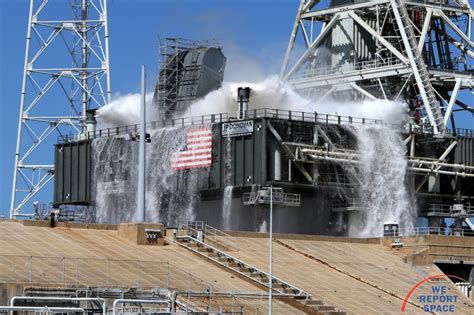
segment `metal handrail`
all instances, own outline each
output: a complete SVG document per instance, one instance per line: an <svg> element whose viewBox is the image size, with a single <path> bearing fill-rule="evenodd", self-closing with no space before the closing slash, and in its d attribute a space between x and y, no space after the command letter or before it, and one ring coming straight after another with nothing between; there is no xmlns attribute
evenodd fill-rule
<svg viewBox="0 0 474 315"><path fill-rule="evenodd" d="M206 235L206 239L210 239L208 238L213 236L218 237L225 237L225 242L224 242L226 246L227 247L236 251L240 250L240 247L234 242L229 242L229 240L233 240L235 238L234 237L228 234L223 231L206 224L204 227L205 235Z"/></svg>
<svg viewBox="0 0 474 315"><path fill-rule="evenodd" d="M416 227L414 228L409 228L399 229L398 232L399 236L425 236L434 235L455 236L474 236L474 231L468 229L464 229L444 227Z"/></svg>
<svg viewBox="0 0 474 315"><path fill-rule="evenodd" d="M190 222L182 224L181 227L188 230L188 232L193 232L196 236L198 231L202 231L205 237L205 241L209 241L216 244L218 246L222 246L228 249L236 251L240 249L238 245L232 244L228 240L233 238L232 236L218 229L206 224L202 221L193 221L195 222ZM222 245L221 242L212 240L212 237L218 237L220 236L226 238L226 242L225 240Z"/></svg>
<svg viewBox="0 0 474 315"><path fill-rule="evenodd" d="M130 283L139 287L139 286L149 282L154 286L165 281L168 287L171 283L178 282L188 278L188 289L190 290L191 283L198 284L200 288L204 291L210 286L215 287L212 283L208 283L190 272L170 264L170 263L157 260L124 260L100 258L59 257L43 256L10 255L0 255L0 261L3 259L11 263L13 256L22 260L16 264L23 267L0 272L0 283L8 280L8 276L5 280L1 278L2 273L9 275L15 275L16 281L21 283L64 284L85 284L90 285L99 283L104 286L119 281L115 278L118 274L116 270L122 271L124 268L128 268L130 273L136 273L136 279L130 279ZM103 273L103 277L90 281L90 264L94 262L100 262L99 266L94 269L98 272ZM152 265L156 271L146 277L142 276L144 270L149 269ZM163 264L162 269L156 269L157 264ZM36 268L36 264L43 266L40 271ZM156 283L153 283L153 277L156 277ZM55 259L54 265L50 260ZM131 270L129 266L135 266Z"/></svg>
<svg viewBox="0 0 474 315"><path fill-rule="evenodd" d="M207 244L191 236L186 236L192 241L205 247L209 248L218 253L226 257L231 259L240 264L248 266L250 269L254 270L259 273L266 275L268 278L269 274L268 273L254 266L244 262L238 258L220 250L220 249L216 248L209 244ZM278 281L291 289L300 292L296 295L310 296L310 294L299 288L275 276L272 276L272 279L274 279Z"/></svg>
<svg viewBox="0 0 474 315"><path fill-rule="evenodd" d="M291 76L290 80L295 80L302 79L306 78L319 77L327 75L342 74L347 74L351 72L358 72L364 70L369 70L373 69L389 67L398 66L403 66L405 63L396 57L390 57L386 58L378 58L370 60L353 63L348 67L347 65L343 65L336 67L322 67L316 68L306 71L296 73L292 76Z"/></svg>
<svg viewBox="0 0 474 315"><path fill-rule="evenodd" d="M246 111L245 115L246 119L268 118L325 124L332 124L343 125L347 124L378 125L384 125L396 127L401 127L398 125L388 124L383 122L382 120L332 114L312 112L295 111L271 108L261 108ZM222 113L190 117L177 118L165 120L150 122L146 124L147 129L168 128L188 127L218 123L223 123L238 120L239 112L229 112L227 113ZM58 137L58 143L70 142L84 140L92 140L96 138L116 136L122 135L137 134L139 130L139 124L130 125L101 129L95 131L82 134L62 136ZM408 133L433 133L432 127L409 124L404 130ZM454 129L447 132L449 134L471 137L474 137L474 130L466 129Z"/></svg>
<svg viewBox="0 0 474 315"><path fill-rule="evenodd" d="M338 199L333 201L332 205L334 209L335 208L339 208L356 207L365 207L364 203L362 198L347 198L349 199L342 200Z"/></svg>
<svg viewBox="0 0 474 315"><path fill-rule="evenodd" d="M331 124L383 124L382 120L348 116L344 116L314 112L293 111L289 110L266 108L261 108L246 111L245 115L246 119L268 118L281 119L286 119L296 121ZM165 120L150 122L146 124L147 129L187 127L228 122L238 120L239 112L229 112L227 113L212 114L199 116L177 118ZM59 143L93 139L98 138L122 135L137 134L139 130L139 124L129 125L103 129L87 132L82 134L62 136L58 138Z"/></svg>

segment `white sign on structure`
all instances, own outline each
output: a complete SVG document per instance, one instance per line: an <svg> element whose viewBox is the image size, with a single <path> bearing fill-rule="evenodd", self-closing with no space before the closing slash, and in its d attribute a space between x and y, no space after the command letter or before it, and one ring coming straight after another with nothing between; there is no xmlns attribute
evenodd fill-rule
<svg viewBox="0 0 474 315"><path fill-rule="evenodd" d="M252 134L254 131L254 122L253 120L250 120L246 121L239 121L226 123L222 124L222 136L225 137L233 137L247 135Z"/></svg>

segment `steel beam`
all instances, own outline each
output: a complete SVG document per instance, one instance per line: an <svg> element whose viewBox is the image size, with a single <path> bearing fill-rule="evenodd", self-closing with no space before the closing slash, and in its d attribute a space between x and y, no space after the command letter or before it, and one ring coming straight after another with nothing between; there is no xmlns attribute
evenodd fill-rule
<svg viewBox="0 0 474 315"><path fill-rule="evenodd" d="M296 89L302 89L306 88L317 87L362 81L385 77L406 75L412 73L411 69L403 64L384 68L383 67L358 71L348 72L343 72L331 75L323 75L313 76L305 78L293 79L287 82Z"/></svg>
<svg viewBox="0 0 474 315"><path fill-rule="evenodd" d="M346 13L349 16L356 22L361 26L370 34L379 41L382 45L388 49L399 59L405 63L409 62L408 61L406 57L397 49L392 45L384 38L378 34L378 32L371 27L356 14L352 11L350 11Z"/></svg>
<svg viewBox="0 0 474 315"><path fill-rule="evenodd" d="M431 23L432 16L433 14L433 10L431 9L427 9L427 10L424 23L423 26L420 36L418 45L418 49L419 53L422 53L423 52L423 48L425 44L426 36L429 30Z"/></svg>
<svg viewBox="0 0 474 315"><path fill-rule="evenodd" d="M391 0L379 0L375 1L366 1L362 3L352 4L319 10L302 14L301 17L303 19L308 19L322 17L339 13L352 10L368 9L372 9L377 5L381 5L388 4Z"/></svg>
<svg viewBox="0 0 474 315"><path fill-rule="evenodd" d="M49 170L48 176L35 176L38 170L35 166L46 159L53 162L53 154L46 156L41 152L41 148L49 148L57 140L52 137L57 133L61 136L72 133L77 134L86 131L86 111L104 106L110 102L109 38L107 12L107 0L83 0L67 3L55 10L56 14L66 14L72 9L74 18L52 19L44 13L51 4L46 0L30 0L24 64L16 147L10 209L10 218L18 214L23 206L35 196L54 177L54 170ZM48 95L52 95L58 100L53 108L47 98ZM72 67L61 67L60 63L69 59ZM66 50L55 50L58 45L64 45ZM70 91L65 85L71 85ZM57 99L64 95L64 100ZM51 109L56 112L51 116Z"/></svg>
<svg viewBox="0 0 474 315"><path fill-rule="evenodd" d="M301 0L297 15L295 19L295 20L289 42L284 59L281 70L280 74L280 78L283 78L288 66L289 61L294 45L297 35L299 27L299 23L303 9L302 9L304 5L305 0Z"/></svg>
<svg viewBox="0 0 474 315"><path fill-rule="evenodd" d="M296 162L297 158L293 153L283 142L281 137L268 120L267 124L268 128L280 145L284 150L290 157L293 162L298 169L309 182L312 183L313 179L300 163Z"/></svg>
<svg viewBox="0 0 474 315"><path fill-rule="evenodd" d="M460 79L456 79L456 83L451 95L447 110L446 110L444 118L444 124L447 125L449 119L452 113L453 108L457 98L462 84L462 80Z"/></svg>
<svg viewBox="0 0 474 315"><path fill-rule="evenodd" d="M368 92L364 89L353 82L349 84L353 89L359 92L368 98L372 100L376 100L377 98Z"/></svg>
<svg viewBox="0 0 474 315"><path fill-rule="evenodd" d="M421 97L430 122L432 127L435 134L439 134L440 132L444 132L443 127L444 126L440 126L437 120L433 111L437 110L435 107L433 110L432 106L436 106L436 104L432 104L428 96L428 91L426 90L424 81L420 74L420 70L418 68L417 59L414 54L412 45L410 44L410 40L406 32L405 27L412 27L409 25L405 25L402 19L399 9L399 5L404 6L403 1L390 0L392 5L392 9L394 13L398 26L405 48L413 73ZM423 60L419 60L420 64L424 62ZM415 48L416 52L418 52L416 46ZM428 81L427 84L431 84ZM407 8L402 8L405 10Z"/></svg>
<svg viewBox="0 0 474 315"><path fill-rule="evenodd" d="M438 10L434 10L435 15L438 16L444 20L456 34L458 34L465 43L472 48L474 48L474 42L471 41L470 38L455 25L441 10L437 9Z"/></svg>
<svg viewBox="0 0 474 315"><path fill-rule="evenodd" d="M304 53L298 60L288 73L282 76L284 80L288 80L290 76L298 70L306 59L308 58L321 43L325 37L339 19L341 17L337 14L336 14L321 33L320 34L316 40L308 47Z"/></svg>

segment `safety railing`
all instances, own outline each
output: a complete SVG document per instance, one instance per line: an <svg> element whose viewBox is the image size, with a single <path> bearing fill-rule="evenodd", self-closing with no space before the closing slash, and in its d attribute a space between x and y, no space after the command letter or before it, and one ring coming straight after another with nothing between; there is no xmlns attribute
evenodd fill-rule
<svg viewBox="0 0 474 315"><path fill-rule="evenodd" d="M396 57L388 57L386 58L379 58L347 64L342 65L335 67L320 67L309 70L296 73L290 77L290 81L314 77L319 78L322 76L328 76L342 74L346 75L352 72L358 72L360 71L377 69L381 68L400 67L404 65L403 61Z"/></svg>
<svg viewBox="0 0 474 315"><path fill-rule="evenodd" d="M365 204L361 198L350 198L346 199L337 199L332 202L333 209L347 209L354 208L361 209L365 208Z"/></svg>
<svg viewBox="0 0 474 315"><path fill-rule="evenodd" d="M328 186L333 186L344 187L348 188L353 187L357 184L356 181L350 179L349 176L341 172L342 173L332 172L320 172L317 178L317 185Z"/></svg>
<svg viewBox="0 0 474 315"><path fill-rule="evenodd" d="M474 137L474 131L473 129L457 128L455 129L447 131L449 132L449 133L457 136L468 137Z"/></svg>
<svg viewBox="0 0 474 315"><path fill-rule="evenodd" d="M300 206L301 202L301 194L296 194L280 192L273 192L272 196L271 198L269 193L262 193L262 191L258 192L247 192L243 194L243 204L248 206L263 205L263 204L268 205L272 202L275 205L280 205L285 206L296 207Z"/></svg>
<svg viewBox="0 0 474 315"><path fill-rule="evenodd" d="M213 246L193 237L192 235L185 237L189 240L195 243L205 247L220 255L220 257L224 257L240 265L250 269L255 273L258 273L267 277L269 277L268 273L260 269L255 266L246 263L235 256L233 256L227 252L222 251L214 247ZM311 297L308 293L303 290L276 276L272 275L273 282L277 281L284 285L285 287L290 289L294 291L293 294L300 296L307 297ZM234 269L234 271L244 276L244 272ZM191 250L196 251L196 250L191 248ZM181 246L186 246L185 244Z"/></svg>
<svg viewBox="0 0 474 315"><path fill-rule="evenodd" d="M474 207L469 204L463 205L465 204L457 204L453 205L443 204L430 204L428 210L428 215L437 216L437 215L442 216L449 216L453 217L460 216L467 216L474 215Z"/></svg>
<svg viewBox="0 0 474 315"><path fill-rule="evenodd" d="M245 112L245 119L271 118L276 119L282 119L296 121L329 124L362 124L366 125L379 124L383 124L382 120L331 114L327 114L315 112L307 112L265 108L249 110ZM228 122L238 120L239 112L224 113L206 115L191 117L177 118L166 120L149 122L145 125L147 129L169 128L180 127L186 127ZM81 134L63 136L58 139L60 143L93 139L103 137L108 137L122 135L136 135L139 131L139 124L124 126L102 129Z"/></svg>
<svg viewBox="0 0 474 315"><path fill-rule="evenodd" d="M322 113L297 111L267 108L260 108L251 110L245 112L245 119L254 119L265 118L280 119L312 123L338 125L386 125L382 120ZM149 122L145 125L147 129L188 127L202 125L207 125L217 123L223 123L238 120L239 112L230 112L228 113L223 113L171 119L159 121ZM139 124L101 129L91 132L87 132L82 134L62 136L58 138L58 143L70 142L122 135L127 135L136 136L139 131ZM409 124L403 129L407 133L429 134L433 133L433 128L425 125L419 125ZM474 137L474 130L466 129L457 129L448 131L449 134L464 136ZM402 126L389 124L394 127L399 128Z"/></svg>
<svg viewBox="0 0 474 315"><path fill-rule="evenodd" d="M32 256L0 255L0 283L7 283L11 282L40 285L64 285L110 287L128 287L151 288L163 287L188 292L209 292L210 288L216 292L221 290L211 283L205 281L188 271L179 268L167 262L139 260L124 260L89 258L61 257Z"/></svg>
<svg viewBox="0 0 474 315"><path fill-rule="evenodd" d="M214 247L221 249L223 249L218 246L222 245L227 248L228 251L237 251L240 249L238 243L234 237L222 231L211 226L206 224L205 227L206 242L212 242Z"/></svg>
<svg viewBox="0 0 474 315"><path fill-rule="evenodd" d="M416 227L414 228L404 228L398 230L398 236L427 236L431 235L450 236L474 236L474 231L468 229L449 227Z"/></svg>
<svg viewBox="0 0 474 315"><path fill-rule="evenodd" d="M204 223L203 221L194 221L194 222L183 223L181 227L188 230L188 234L193 237L198 239L220 250L229 251L238 251L239 249L238 243L235 238L228 234L222 231Z"/></svg>

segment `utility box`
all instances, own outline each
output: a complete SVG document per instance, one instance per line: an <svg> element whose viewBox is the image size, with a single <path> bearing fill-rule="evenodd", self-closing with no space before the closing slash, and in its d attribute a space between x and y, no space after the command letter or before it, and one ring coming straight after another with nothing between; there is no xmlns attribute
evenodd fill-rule
<svg viewBox="0 0 474 315"><path fill-rule="evenodd" d="M138 245L153 245L164 246L164 238L166 234L165 228L163 224L141 223L127 223L123 224L120 224L118 228L118 235Z"/></svg>

